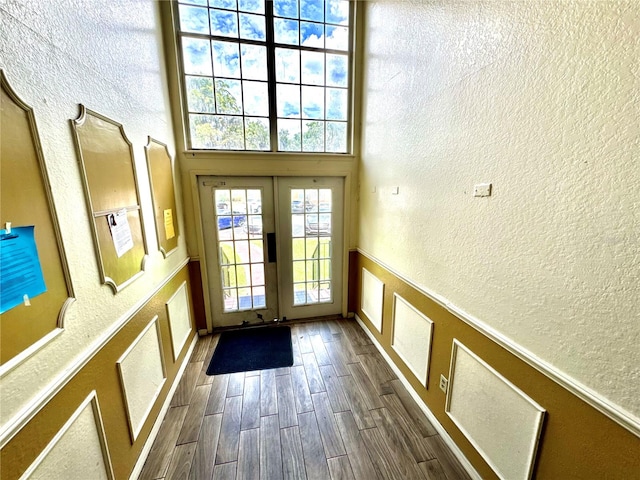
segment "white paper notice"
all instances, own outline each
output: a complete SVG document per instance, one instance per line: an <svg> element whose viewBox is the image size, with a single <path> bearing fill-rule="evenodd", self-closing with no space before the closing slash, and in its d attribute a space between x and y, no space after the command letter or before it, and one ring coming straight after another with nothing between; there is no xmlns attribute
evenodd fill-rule
<svg viewBox="0 0 640 480"><path fill-rule="evenodd" d="M127 212L125 208L115 213L107 215L107 219L118 258L128 251L132 249L134 245L130 228L127 217Z"/></svg>

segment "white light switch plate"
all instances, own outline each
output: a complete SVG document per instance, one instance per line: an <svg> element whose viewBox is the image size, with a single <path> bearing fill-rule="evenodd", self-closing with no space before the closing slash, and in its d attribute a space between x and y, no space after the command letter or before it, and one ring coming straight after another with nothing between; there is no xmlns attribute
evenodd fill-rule
<svg viewBox="0 0 640 480"><path fill-rule="evenodd" d="M492 185L491 183L486 183L484 184L476 184L474 187L474 197L484 197L489 196L491 195Z"/></svg>

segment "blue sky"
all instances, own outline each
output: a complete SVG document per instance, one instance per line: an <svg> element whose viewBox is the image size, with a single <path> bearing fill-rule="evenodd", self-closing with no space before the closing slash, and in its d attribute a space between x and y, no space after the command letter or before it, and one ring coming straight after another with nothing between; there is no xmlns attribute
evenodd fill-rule
<svg viewBox="0 0 640 480"><path fill-rule="evenodd" d="M348 2L340 0L274 0L274 29L276 42L283 45L298 45L336 50L344 53L327 53L276 47L277 112L279 117L347 121L348 54ZM224 77L238 81L227 81L229 90L247 115L268 116L266 46L214 40L210 41L183 36L183 53L185 74ZM210 34L237 39L266 40L265 11L265 0L209 0L208 9L206 0L180 0L180 21L183 32Z"/></svg>

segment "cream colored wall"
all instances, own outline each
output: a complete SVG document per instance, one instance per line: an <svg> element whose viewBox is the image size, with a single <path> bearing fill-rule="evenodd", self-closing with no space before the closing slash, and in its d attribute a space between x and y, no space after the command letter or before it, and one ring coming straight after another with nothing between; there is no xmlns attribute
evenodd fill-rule
<svg viewBox="0 0 640 480"><path fill-rule="evenodd" d="M44 155L77 300L69 309L65 318L63 333L21 364L4 374L0 380L0 440L4 442L6 435L39 407L40 400L46 399L54 384L69 376L77 362L87 358L107 336L129 318L186 259L184 236L180 238L178 251L165 259L157 249L153 211L144 150L148 135L168 144L172 153L174 148L158 3L148 0L97 1L93 0L64 0L39 2L3 2L0 6L0 63L11 85L22 99L33 107L41 138ZM95 251L69 120L78 117L78 103L120 122L133 146L149 255L144 275L116 295L106 286L101 286Z"/></svg>
<svg viewBox="0 0 640 480"><path fill-rule="evenodd" d="M640 145L639 110L640 3L633 1L430 1L366 2L366 16L360 179L359 248L490 331L509 340L518 349L563 377L640 430L640 240ZM488 198L473 198L473 185L491 181L494 193Z"/></svg>

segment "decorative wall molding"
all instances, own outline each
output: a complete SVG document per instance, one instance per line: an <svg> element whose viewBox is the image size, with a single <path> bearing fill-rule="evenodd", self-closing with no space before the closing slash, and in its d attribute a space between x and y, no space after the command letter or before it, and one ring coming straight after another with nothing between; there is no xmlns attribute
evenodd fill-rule
<svg viewBox="0 0 640 480"><path fill-rule="evenodd" d="M167 314L169 322L171 337L173 355L174 361L177 359L185 344L193 328L191 318L188 298L187 283L186 281L176 289L176 291L166 303Z"/></svg>
<svg viewBox="0 0 640 480"><path fill-rule="evenodd" d="M19 430L25 425L80 371L95 355L99 351L116 336L127 323L134 316L168 283L188 264L190 258L186 257L161 283L146 296L139 301L116 321L111 328L105 331L104 335L87 348L85 354L74 364L63 370L57 377L53 378L48 387L28 403L5 424L0 431L0 448L4 447Z"/></svg>
<svg viewBox="0 0 640 480"><path fill-rule="evenodd" d="M145 149L147 160L148 172L154 210L158 247L165 259L178 249L178 239L180 232L177 211L177 204L175 194L175 180L173 174L173 163L167 145L149 136Z"/></svg>
<svg viewBox="0 0 640 480"><path fill-rule="evenodd" d="M24 362L37 353L37 352L64 332L64 328L56 328L25 350L11 359L0 367L0 379L12 370Z"/></svg>
<svg viewBox="0 0 640 480"><path fill-rule="evenodd" d="M445 411L463 434L500 478L506 480L527 480L531 478L544 418L545 410L528 396L458 340L453 340Z"/></svg>
<svg viewBox="0 0 640 480"><path fill-rule="evenodd" d="M154 405L165 383L167 377L164 359L160 327L157 314L149 323L116 362L127 414L132 445L134 443Z"/></svg>
<svg viewBox="0 0 640 480"><path fill-rule="evenodd" d="M65 471L55 471L42 475L35 473L46 464L47 458L55 451L56 447L61 448L61 441L65 435L73 429L74 425L89 406L92 414L99 443L98 447L101 458L89 458L89 450L93 445L83 444L75 446L76 451L65 452L63 456L72 458L76 461L84 461L87 468L96 468L94 462L103 463L104 474L103 478L110 480L115 479L109 453L96 391L94 390L86 398L31 465L19 479L26 480L33 477L51 479L61 479L69 478L68 465L65 464ZM86 433L84 428L77 427L81 433ZM89 476L91 472L83 472ZM77 468L83 469L81 464ZM78 455L81 451L83 455Z"/></svg>
<svg viewBox="0 0 640 480"><path fill-rule="evenodd" d="M397 376L411 396L441 437L446 444L473 480L483 480L482 478L467 459L460 449L421 398L415 391L408 380L392 360L378 341L368 328L361 318L356 313L355 319L383 357L387 363Z"/></svg>
<svg viewBox="0 0 640 480"><path fill-rule="evenodd" d="M391 342L391 346L425 388L427 389L434 322L398 294L394 292L393 319L393 330Z"/></svg>
<svg viewBox="0 0 640 480"><path fill-rule="evenodd" d="M362 312L366 315L369 320L379 333L382 333L383 310L384 298L384 283L380 281L377 277L366 269L362 267L362 284L361 307Z"/></svg>
<svg viewBox="0 0 640 480"><path fill-rule="evenodd" d="M46 289L28 302L11 307L0 315L3 336L0 347L0 378L20 364L60 334L64 328L65 314L76 299L66 256L35 115L33 108L24 102L10 85L4 70L0 68L0 80L3 140L0 144L2 207L0 229L33 226L41 270Z"/></svg>
<svg viewBox="0 0 640 480"><path fill-rule="evenodd" d="M132 283L144 273L148 252L135 163L132 145L126 135L122 124L80 105L80 112L78 118L71 121L84 191L90 217L96 256L102 284L110 285L115 295ZM120 242L116 240L115 231L126 231L128 236L127 246L119 248Z"/></svg>
<svg viewBox="0 0 640 480"><path fill-rule="evenodd" d="M558 369L521 346L480 320L436 293L421 286L408 279L399 272L375 257L358 248L356 251L365 257L379 265L451 313L470 326L490 339L527 364L572 393L608 418L640 438L640 419L629 412L616 405L598 393Z"/></svg>
<svg viewBox="0 0 640 480"><path fill-rule="evenodd" d="M193 339L185 356L185 358L176 375L169 391L156 419L149 435L138 457L137 461L132 470L129 480L137 480L142 470L156 438L166 414L170 407L171 401L187 366L190 358L198 340L197 334Z"/></svg>

